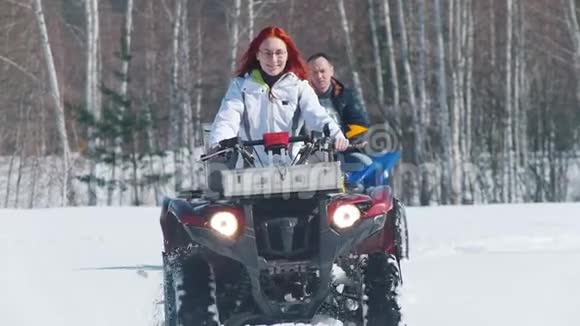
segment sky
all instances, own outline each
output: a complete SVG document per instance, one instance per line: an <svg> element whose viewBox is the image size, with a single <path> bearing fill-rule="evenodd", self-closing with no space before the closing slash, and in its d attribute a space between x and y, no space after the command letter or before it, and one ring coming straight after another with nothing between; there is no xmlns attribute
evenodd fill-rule
<svg viewBox="0 0 580 326"><path fill-rule="evenodd" d="M580 326L580 204L520 204L508 205L409 208L410 259L402 262L403 286L399 289L404 323L410 326L482 326L525 325ZM80 207L30 210L0 210L0 325L23 326L34 325L57 326L161 326L163 318L161 275L161 253L162 243L158 220L159 207L139 208L93 208ZM316 325L341 325L319 316Z"/></svg>

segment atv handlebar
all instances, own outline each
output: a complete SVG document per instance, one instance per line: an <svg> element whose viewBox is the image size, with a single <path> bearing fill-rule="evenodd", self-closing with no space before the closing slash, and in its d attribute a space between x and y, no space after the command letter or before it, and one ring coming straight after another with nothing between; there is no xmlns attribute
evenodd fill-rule
<svg viewBox="0 0 580 326"><path fill-rule="evenodd" d="M295 136L287 138L289 143L303 142L305 143L298 153L300 157L299 161L293 160L292 165L297 164L302 164L313 153L317 151L329 152L330 153L334 152L334 148L328 125L328 124L324 126L323 132L312 131L310 135L305 135ZM254 158L251 153L245 148L256 146L265 145L265 139L242 141L237 137L232 138L220 141L218 146L211 149L210 152L201 155L200 160L205 161L215 157L225 157L231 150L239 152L245 160L252 165L254 164ZM347 151L358 148L351 144L346 149Z"/></svg>

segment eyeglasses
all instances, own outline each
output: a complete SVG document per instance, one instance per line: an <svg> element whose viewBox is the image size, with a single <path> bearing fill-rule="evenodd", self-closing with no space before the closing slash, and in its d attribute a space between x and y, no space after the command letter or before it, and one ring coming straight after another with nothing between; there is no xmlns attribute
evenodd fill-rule
<svg viewBox="0 0 580 326"><path fill-rule="evenodd" d="M266 50L259 50L260 53L267 57L275 56L275 57L279 58L284 57L287 53L287 51L285 50L278 50L274 51Z"/></svg>

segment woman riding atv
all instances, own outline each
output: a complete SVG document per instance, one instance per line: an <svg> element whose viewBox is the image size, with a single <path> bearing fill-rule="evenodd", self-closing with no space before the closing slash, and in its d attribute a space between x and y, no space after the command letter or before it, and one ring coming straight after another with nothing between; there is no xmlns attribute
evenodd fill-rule
<svg viewBox="0 0 580 326"><path fill-rule="evenodd" d="M329 124L330 134L334 139L334 146L337 151L345 151L348 147L349 143L339 126L319 103L317 95L307 81L308 67L293 41L281 27L265 27L250 44L248 50L243 54L237 74L223 99L210 133L210 147L215 150L219 141L239 136L243 140L261 139L264 133L285 131L296 137L304 125L310 130L322 131L324 125ZM267 165L268 157L259 145L256 149L259 162ZM294 156L300 146L291 146L290 155Z"/></svg>

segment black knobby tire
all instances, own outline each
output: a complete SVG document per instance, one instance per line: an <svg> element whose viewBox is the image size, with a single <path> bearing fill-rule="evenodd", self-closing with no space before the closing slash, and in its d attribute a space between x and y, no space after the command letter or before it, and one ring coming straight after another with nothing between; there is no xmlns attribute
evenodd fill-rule
<svg viewBox="0 0 580 326"><path fill-rule="evenodd" d="M219 326L217 311L217 305L215 301L215 288L213 288L213 274L209 264L204 259L197 257L190 257L179 264L179 273L181 273L182 282L176 284L176 293L177 311L177 326Z"/></svg>
<svg viewBox="0 0 580 326"><path fill-rule="evenodd" d="M364 276L367 312L365 317L367 326L398 326L401 319L400 307L397 301L397 289L400 283L400 276L395 257L386 253L375 253L368 256L368 260Z"/></svg>
<svg viewBox="0 0 580 326"><path fill-rule="evenodd" d="M173 270L171 265L169 256L165 253L163 253L163 279L164 301L164 306L165 322L164 326L177 326L177 318L176 307L175 290L172 272Z"/></svg>
<svg viewBox="0 0 580 326"><path fill-rule="evenodd" d="M395 233L394 237L396 249L396 257L400 259L409 259L409 248L408 227L406 214L404 205L397 199L395 197L393 205L393 209L389 213L389 220L394 221L394 227Z"/></svg>

